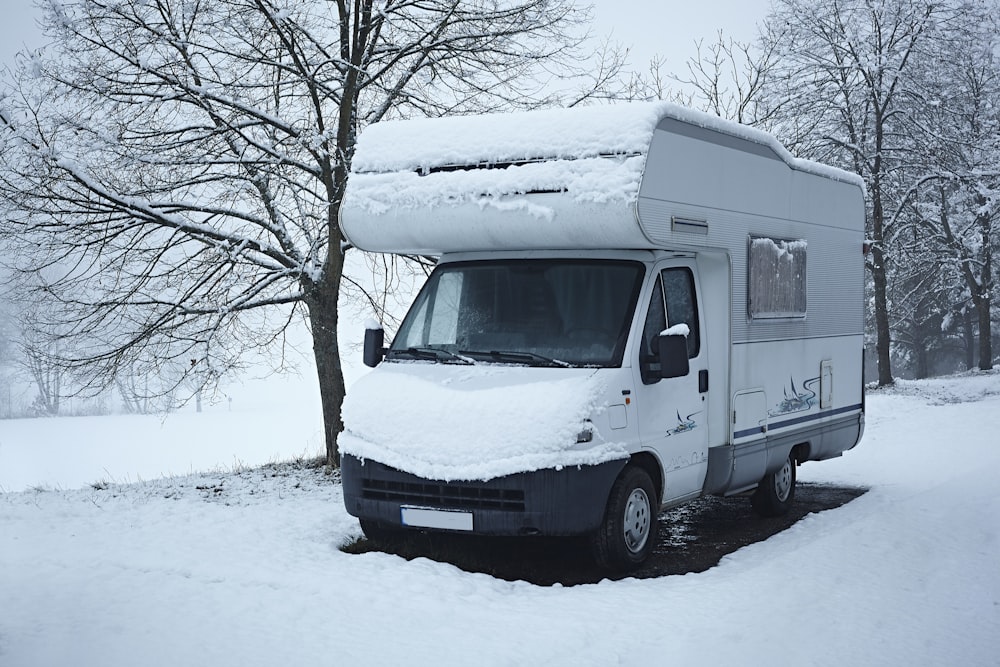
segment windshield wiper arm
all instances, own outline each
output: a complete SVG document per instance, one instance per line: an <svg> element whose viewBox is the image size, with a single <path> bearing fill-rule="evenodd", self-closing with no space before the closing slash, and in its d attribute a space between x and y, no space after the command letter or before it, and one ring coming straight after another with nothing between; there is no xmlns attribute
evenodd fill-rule
<svg viewBox="0 0 1000 667"><path fill-rule="evenodd" d="M402 356L406 355L418 359L446 362L455 362L470 365L474 363L471 359L462 356L440 348L424 347L411 347L403 349L390 350L393 356Z"/></svg>
<svg viewBox="0 0 1000 667"><path fill-rule="evenodd" d="M534 366L573 367L573 364L541 355L532 352L518 351L502 351L492 350L488 352L480 351L468 351L460 350L459 355L478 356L484 356L495 362L518 363L525 363Z"/></svg>

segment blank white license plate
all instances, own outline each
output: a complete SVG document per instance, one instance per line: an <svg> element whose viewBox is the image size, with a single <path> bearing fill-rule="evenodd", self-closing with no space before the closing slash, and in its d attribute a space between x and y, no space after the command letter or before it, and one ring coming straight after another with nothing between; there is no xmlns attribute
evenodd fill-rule
<svg viewBox="0 0 1000 667"><path fill-rule="evenodd" d="M401 519L403 524L408 526L452 530L473 531L473 517L472 512L454 511L402 506L401 511Z"/></svg>

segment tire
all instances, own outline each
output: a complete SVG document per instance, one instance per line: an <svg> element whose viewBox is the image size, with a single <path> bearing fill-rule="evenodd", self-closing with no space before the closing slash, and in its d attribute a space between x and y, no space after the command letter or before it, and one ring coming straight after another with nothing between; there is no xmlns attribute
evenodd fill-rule
<svg viewBox="0 0 1000 667"><path fill-rule="evenodd" d="M796 463L790 451L788 457L783 466L773 473L766 475L761 481L751 498L751 502L754 512L763 517L780 517L788 513L794 499L796 479Z"/></svg>
<svg viewBox="0 0 1000 667"><path fill-rule="evenodd" d="M647 559L655 546L658 529L657 506L657 496L650 475L640 467L628 466L618 477L611 489L602 524L591 536L591 549L594 560L598 566L610 570L625 571L637 568Z"/></svg>

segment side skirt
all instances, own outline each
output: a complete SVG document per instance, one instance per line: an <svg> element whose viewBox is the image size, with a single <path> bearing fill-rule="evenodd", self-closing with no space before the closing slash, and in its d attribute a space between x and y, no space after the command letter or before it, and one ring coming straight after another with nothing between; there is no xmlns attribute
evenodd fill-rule
<svg viewBox="0 0 1000 667"><path fill-rule="evenodd" d="M708 470L702 494L731 495L754 488L763 476L778 469L784 463L793 447L805 445L805 456L799 463L809 460L817 461L837 457L858 443L863 429L863 413L859 411L824 423L807 423L797 428L738 445L722 445L709 448Z"/></svg>

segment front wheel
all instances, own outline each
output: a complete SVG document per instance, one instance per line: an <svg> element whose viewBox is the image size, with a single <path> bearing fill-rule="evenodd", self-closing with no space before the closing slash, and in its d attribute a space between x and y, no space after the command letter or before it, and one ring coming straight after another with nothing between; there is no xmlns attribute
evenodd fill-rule
<svg viewBox="0 0 1000 667"><path fill-rule="evenodd" d="M759 515L765 517L773 517L784 516L789 510L795 495L796 471L796 462L790 452L782 467L762 479L751 498L752 509Z"/></svg>
<svg viewBox="0 0 1000 667"><path fill-rule="evenodd" d="M636 568L646 560L655 545L658 526L656 507L656 494L649 473L638 467L630 466L625 469L615 482L610 493L602 524L590 539L594 561L602 568L614 570L627 570Z"/></svg>

